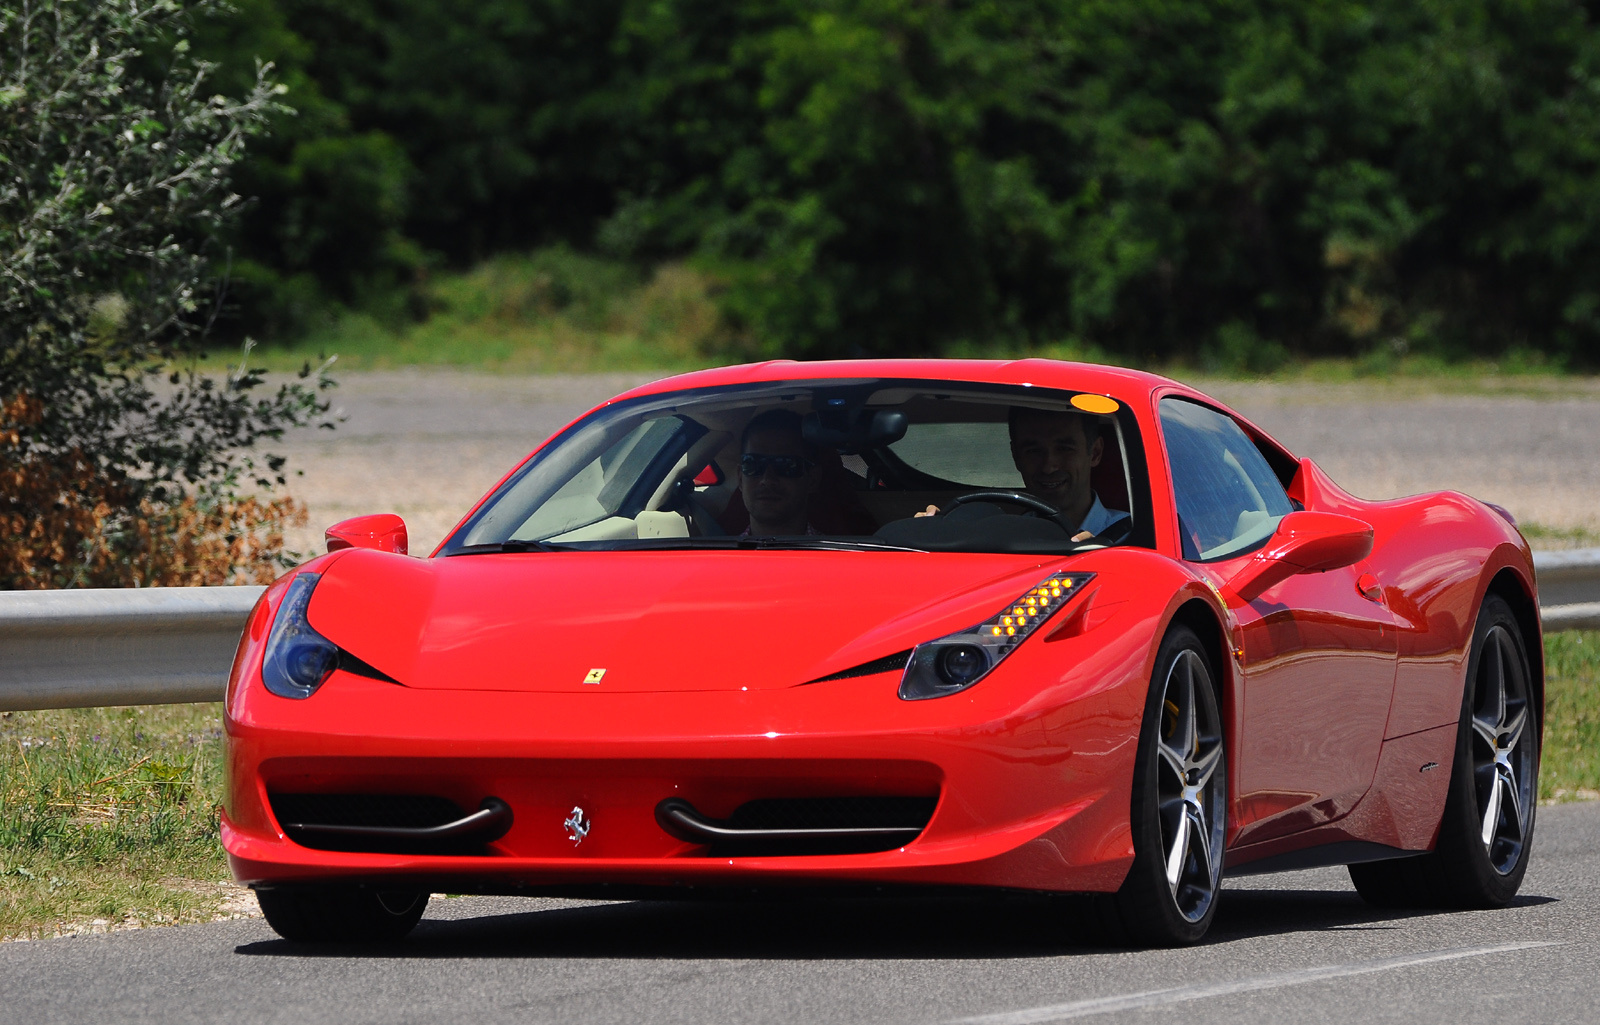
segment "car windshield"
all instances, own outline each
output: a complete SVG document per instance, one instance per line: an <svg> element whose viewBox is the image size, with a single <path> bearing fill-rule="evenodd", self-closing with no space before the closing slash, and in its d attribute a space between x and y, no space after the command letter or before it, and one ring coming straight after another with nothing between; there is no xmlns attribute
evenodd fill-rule
<svg viewBox="0 0 1600 1025"><path fill-rule="evenodd" d="M564 431L515 473L445 543L441 555L529 550L870 549L1059 553L1112 544L1151 544L1147 475L1135 420L1123 402L1090 392L918 380L858 379L775 382L673 392L607 405Z"/></svg>

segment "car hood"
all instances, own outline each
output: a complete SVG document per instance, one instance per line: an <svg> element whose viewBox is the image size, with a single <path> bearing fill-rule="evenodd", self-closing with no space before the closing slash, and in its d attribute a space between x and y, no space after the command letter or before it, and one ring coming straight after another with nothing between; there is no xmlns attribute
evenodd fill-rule
<svg viewBox="0 0 1600 1025"><path fill-rule="evenodd" d="M533 692L762 690L795 686L863 664L982 621L1045 576L1075 561L1053 557L952 553L771 551L537 552L420 559L356 549L327 565L307 611L312 626L342 648L408 687Z"/></svg>

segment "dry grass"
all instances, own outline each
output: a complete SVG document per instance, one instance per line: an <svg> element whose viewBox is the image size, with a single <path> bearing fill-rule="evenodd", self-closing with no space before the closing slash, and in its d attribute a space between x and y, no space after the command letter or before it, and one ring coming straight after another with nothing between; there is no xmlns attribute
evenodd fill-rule
<svg viewBox="0 0 1600 1025"><path fill-rule="evenodd" d="M36 396L18 395L0 402L0 588L131 587L268 583L296 560L284 547L284 530L305 524L306 510L291 497L234 496L227 487L201 487L171 501L154 502L90 454L78 449L63 453L41 453L28 447L25 431L40 424L46 407Z"/></svg>

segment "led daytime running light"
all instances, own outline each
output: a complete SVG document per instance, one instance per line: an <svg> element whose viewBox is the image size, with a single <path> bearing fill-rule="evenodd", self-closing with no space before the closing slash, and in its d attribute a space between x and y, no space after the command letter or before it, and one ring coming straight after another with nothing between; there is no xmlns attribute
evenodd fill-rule
<svg viewBox="0 0 1600 1025"><path fill-rule="evenodd" d="M1007 654L1071 598L1089 574L1056 573L1027 592L1005 609L1002 613L979 625L975 631L996 656L995 661Z"/></svg>
<svg viewBox="0 0 1600 1025"><path fill-rule="evenodd" d="M978 682L1056 612L1071 600L1094 576L1088 573L1058 572L1046 578L1003 608L1000 612L972 628L917 646L908 662L899 692L902 699L917 700L956 693Z"/></svg>

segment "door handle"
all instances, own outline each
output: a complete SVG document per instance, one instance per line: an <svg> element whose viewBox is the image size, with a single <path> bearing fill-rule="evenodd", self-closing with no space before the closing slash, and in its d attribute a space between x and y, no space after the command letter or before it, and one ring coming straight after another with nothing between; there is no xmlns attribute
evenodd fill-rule
<svg viewBox="0 0 1600 1025"><path fill-rule="evenodd" d="M1356 579L1356 588L1363 597L1380 605L1384 604L1383 590L1376 578L1371 573L1363 573Z"/></svg>

